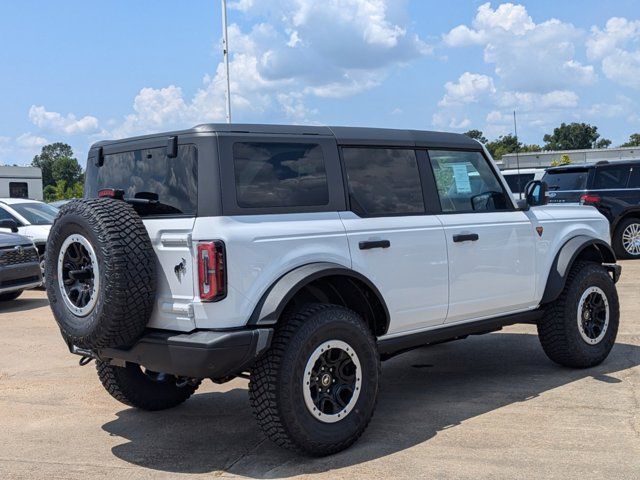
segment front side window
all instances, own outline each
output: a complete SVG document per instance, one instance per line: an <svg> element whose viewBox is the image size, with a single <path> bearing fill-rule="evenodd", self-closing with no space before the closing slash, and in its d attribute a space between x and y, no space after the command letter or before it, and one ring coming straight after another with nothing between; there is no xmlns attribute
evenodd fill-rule
<svg viewBox="0 0 640 480"><path fill-rule="evenodd" d="M86 187L86 196L90 198L98 196L98 190L109 188L123 190L125 198L132 200L132 204L140 216L159 215L195 215L197 210L197 151L195 145L179 145L176 158L167 157L165 147L144 149L105 155L103 165L97 168L96 176L87 176Z"/></svg>
<svg viewBox="0 0 640 480"><path fill-rule="evenodd" d="M640 188L640 165L634 165L631 169L628 186L630 188Z"/></svg>
<svg viewBox="0 0 640 480"><path fill-rule="evenodd" d="M10 182L9 184L10 198L28 198L28 184L25 182Z"/></svg>
<svg viewBox="0 0 640 480"><path fill-rule="evenodd" d="M594 181L594 189L621 189L626 188L628 177L629 179L630 167L623 165L619 166L601 167L597 168Z"/></svg>
<svg viewBox="0 0 640 480"><path fill-rule="evenodd" d="M425 213L425 208L416 155L414 149L352 148L343 148L343 156L347 174L348 186L352 209L357 213L363 215L403 215Z"/></svg>
<svg viewBox="0 0 640 480"><path fill-rule="evenodd" d="M430 150L429 155L434 172L441 206L443 212L459 212L492 211L506 210L510 207L503 188L496 175L480 152L474 152Z"/></svg>
<svg viewBox="0 0 640 480"><path fill-rule="evenodd" d="M329 196L327 178L321 145L315 144L251 142L234 143L233 150L237 205L244 208L322 206L329 204Z"/></svg>

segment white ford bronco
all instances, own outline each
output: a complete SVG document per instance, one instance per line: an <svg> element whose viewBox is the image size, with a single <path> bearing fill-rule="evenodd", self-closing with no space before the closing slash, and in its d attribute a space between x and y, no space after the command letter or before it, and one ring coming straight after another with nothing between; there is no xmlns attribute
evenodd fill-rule
<svg viewBox="0 0 640 480"><path fill-rule="evenodd" d="M237 377L249 378L249 399L261 428L278 445L314 455L327 455L348 447L363 433L374 412L381 374L380 361L413 348L495 331L514 323L535 323L543 349L551 360L567 367L588 368L605 360L615 341L620 314L615 284L621 272L609 245L609 223L595 208L584 206L545 206L546 184L535 180L526 187L524 200L516 201L485 148L463 135L420 131L337 127L209 124L188 130L94 144L88 155L85 198L63 206L51 230L47 246L46 285L53 313L70 351L82 356L81 364L96 359L98 375L107 392L124 404L151 411L174 407L190 397L205 378L221 383Z"/></svg>

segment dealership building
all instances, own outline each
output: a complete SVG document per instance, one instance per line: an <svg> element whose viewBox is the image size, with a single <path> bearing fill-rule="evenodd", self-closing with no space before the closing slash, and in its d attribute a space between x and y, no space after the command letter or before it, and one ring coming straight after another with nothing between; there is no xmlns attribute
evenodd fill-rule
<svg viewBox="0 0 640 480"><path fill-rule="evenodd" d="M596 163L600 161L607 161L611 162L627 160L635 160L640 159L640 147L622 147L618 148L557 151L523 152L516 155L515 153L503 155L502 159L498 163L501 169L513 169L518 168L518 163L520 168L544 168L549 167L554 163L560 163L562 156L567 155L571 160L571 164L585 164Z"/></svg>

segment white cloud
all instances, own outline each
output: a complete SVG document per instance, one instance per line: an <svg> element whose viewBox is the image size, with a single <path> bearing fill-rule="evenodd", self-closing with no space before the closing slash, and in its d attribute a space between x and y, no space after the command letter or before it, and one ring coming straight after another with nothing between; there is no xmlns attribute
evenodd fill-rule
<svg viewBox="0 0 640 480"><path fill-rule="evenodd" d="M444 44L451 47L464 47L472 45L483 46L485 62L494 65L496 75L501 79L508 90L543 92L566 89L580 85L590 85L595 82L596 76L593 66L580 63L575 57L575 43L582 39L583 33L571 24L552 19L536 24L529 15L524 6L505 2L493 10L490 3L485 3L479 7L470 27L466 25L457 26L443 36Z"/></svg>
<svg viewBox="0 0 640 480"><path fill-rule="evenodd" d="M484 75L466 72L459 77L458 82L448 82L444 85L446 93L438 105L442 107L478 102L482 97L493 94L496 91L492 77Z"/></svg>
<svg viewBox="0 0 640 480"><path fill-rule="evenodd" d="M604 31L594 26L591 30L591 35L587 42L587 56L593 60L600 60L603 72L607 78L622 85L640 90L640 20L632 21L625 18L613 17L606 22Z"/></svg>
<svg viewBox="0 0 640 480"><path fill-rule="evenodd" d="M29 118L32 123L38 127L47 130L57 133L71 135L85 133L91 133L97 131L99 127L97 118L92 116L85 116L81 118L77 118L74 114L70 113L64 116L57 112L47 111L44 106L40 106L32 105L29 110Z"/></svg>
<svg viewBox="0 0 640 480"><path fill-rule="evenodd" d="M235 120L242 118L273 120L282 117L299 122L312 123L316 110L306 105L315 98L340 98L354 95L380 85L392 70L431 52L431 47L412 32L405 2L386 0L329 0L322 2L307 0L261 1L239 0L228 4L230 8L258 21L247 31L236 24L229 25L230 71L233 115ZM110 128L110 136L119 137L172 128L180 128L207 121L223 121L225 117L225 79L223 66L220 62L213 78L205 75L202 87L189 97L175 84L161 89L143 88L134 99L133 110L120 124Z"/></svg>
<svg viewBox="0 0 640 480"><path fill-rule="evenodd" d="M47 139L40 136L35 135L30 132L22 134L15 139L16 143L19 147L30 148L37 148L46 145L49 141Z"/></svg>
<svg viewBox="0 0 640 480"><path fill-rule="evenodd" d="M0 136L0 164L10 165L24 163L25 159L28 161L40 151L42 146L49 143L47 139L43 137L30 132L26 132L14 138L7 136Z"/></svg>

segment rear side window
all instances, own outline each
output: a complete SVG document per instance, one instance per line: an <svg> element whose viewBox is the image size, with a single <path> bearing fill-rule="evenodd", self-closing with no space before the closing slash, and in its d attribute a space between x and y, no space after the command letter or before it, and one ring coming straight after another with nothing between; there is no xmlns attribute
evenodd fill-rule
<svg viewBox="0 0 640 480"><path fill-rule="evenodd" d="M233 144L233 155L237 202L240 207L279 207L320 206L329 204L329 196L327 178L321 145L315 144L289 143L243 142Z"/></svg>
<svg viewBox="0 0 640 480"><path fill-rule="evenodd" d="M504 190L495 173L481 153L477 152L451 151L442 151L430 150L429 155L433 168L442 210L444 212L464 212L508 210L510 206Z"/></svg>
<svg viewBox="0 0 640 480"><path fill-rule="evenodd" d="M534 179L534 174L519 174L514 175L503 175L512 192L515 193L522 193L526 184Z"/></svg>
<svg viewBox="0 0 640 480"><path fill-rule="evenodd" d="M547 183L549 190L556 191L578 190L582 190L586 189L586 186L588 174L588 169L566 169L568 170L547 171L542 180Z"/></svg>
<svg viewBox="0 0 640 480"><path fill-rule="evenodd" d="M179 145L176 158L168 158L164 147L138 150L105 155L103 165L97 168L97 175L87 176L86 186L88 198L97 197L99 189L110 188L123 190L126 198L139 200L132 203L137 212L142 216L155 215L195 215L197 210L197 151L194 145Z"/></svg>
<svg viewBox="0 0 640 480"><path fill-rule="evenodd" d="M596 171L593 189L621 189L626 188L628 179L629 177L630 169L629 165L619 165L621 166L598 167Z"/></svg>
<svg viewBox="0 0 640 480"><path fill-rule="evenodd" d="M395 215L425 213L425 208L416 155L414 149L354 148L343 148L343 156L346 170L352 209L358 214L367 216Z"/></svg>

